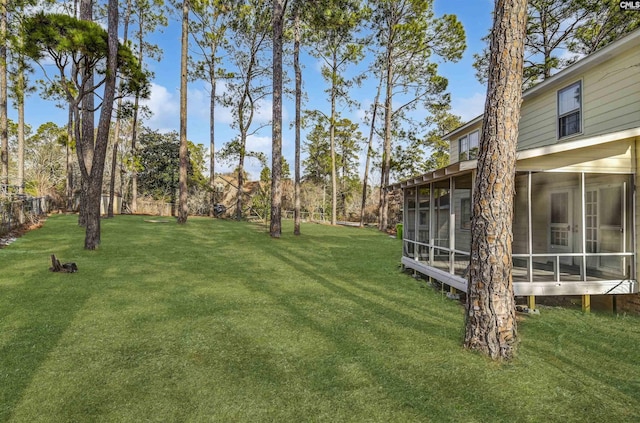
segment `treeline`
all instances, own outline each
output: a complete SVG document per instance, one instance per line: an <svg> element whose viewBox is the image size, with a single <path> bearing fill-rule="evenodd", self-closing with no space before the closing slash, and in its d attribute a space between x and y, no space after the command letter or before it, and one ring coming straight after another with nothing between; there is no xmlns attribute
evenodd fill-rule
<svg viewBox="0 0 640 423"><path fill-rule="evenodd" d="M49 193L71 208L75 193L80 197L80 224L87 227L86 247L93 249L99 244L99 200L104 192L112 199L119 192L134 213L139 195L177 200L181 222L186 222L187 198L199 198L212 215L217 200L216 167L222 160L232 165L236 191L233 213L240 219L247 208L246 160L253 157L263 163L262 192L272 219L272 235L278 236L281 208L289 206L284 186L291 186L291 203L297 214L312 207L326 211L333 224L338 218L375 219L382 230L390 225L387 187L391 181L406 178L448 164L448 147L441 137L461 124L460 118L451 113L447 79L439 74L438 62L459 60L467 46L464 28L455 15L436 16L432 0L389 1L385 0L187 0L183 2L156 0L63 1L45 0L0 0L0 185L20 192ZM639 14L620 13L618 2L583 0L532 0L528 2L528 20L525 60L525 85L531 85L639 26ZM158 134L144 127L151 113L142 106L154 77L150 64L163 58L162 48L151 41L155 33L180 18L182 23L181 123L174 133ZM186 82L204 81L209 88L210 140L206 148L187 141ZM69 110L69 121L46 124L30 135L24 116L24 96L33 91ZM299 63L306 54L320 63L326 108L321 110L304 101L307 72ZM289 165L282 159L282 116L282 98L288 95L294 100L295 160ZM270 164L264 154L249 149L247 139L265 129L256 116L272 103L272 155ZM344 114L359 106L352 95L365 78L375 82L375 100L361 123L348 120ZM216 140L216 117L222 107L233 116L232 127L236 135L222 144ZM170 167L152 168L160 163L150 159L163 152L171 155ZM322 204L301 201L304 192L322 192ZM486 76L486 55L479 54L476 65L480 79ZM19 116L15 124L7 119L8 98ZM36 160L49 160L51 167L37 165ZM47 154L57 155L55 160L37 158ZM42 73L44 63L56 72ZM177 148L177 180L173 173ZM286 78L291 69L295 78Z"/></svg>

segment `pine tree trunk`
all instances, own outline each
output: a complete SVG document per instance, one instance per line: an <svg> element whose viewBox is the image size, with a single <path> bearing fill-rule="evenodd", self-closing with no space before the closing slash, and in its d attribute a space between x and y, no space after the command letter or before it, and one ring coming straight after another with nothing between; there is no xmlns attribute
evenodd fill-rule
<svg viewBox="0 0 640 423"><path fill-rule="evenodd" d="M66 189L65 187L67 206L67 211L69 212L73 210L73 189L71 155L71 144L73 141L73 127L74 123L73 116L73 106L69 104L68 116L67 131L66 154Z"/></svg>
<svg viewBox="0 0 640 423"><path fill-rule="evenodd" d="M300 189L301 191L300 181L301 177L300 172L301 164L300 160L301 146L301 108L302 86L302 74L299 60L300 52L301 33L300 24L300 6L295 4L294 27L294 61L295 83L295 158L294 202L294 235L301 235L301 210Z"/></svg>
<svg viewBox="0 0 640 423"><path fill-rule="evenodd" d="M364 226L366 203L368 187L369 169L370 167L371 157L373 153L373 139L375 131L375 123L377 114L377 110L382 84L382 78L379 83L373 106L373 110L368 143L367 150L367 154L363 179L363 186L360 217L360 227Z"/></svg>
<svg viewBox="0 0 640 423"><path fill-rule="evenodd" d="M392 120L393 70L391 60L391 46L388 46L389 51L387 55L386 72L385 114L385 130L381 178L379 216L379 230L386 231L388 226L388 194L386 188L389 184L390 180L391 152L392 136Z"/></svg>
<svg viewBox="0 0 640 423"><path fill-rule="evenodd" d="M115 188L116 178L115 178L117 166L117 156L119 132L119 123L117 122L115 126L114 133L114 140L112 148L112 154L111 169L109 187L109 198L107 214L107 218L113 218L114 214L113 212L114 206L115 192Z"/></svg>
<svg viewBox="0 0 640 423"><path fill-rule="evenodd" d="M183 224L187 222L188 210L188 188L187 184L188 166L187 127L187 62L188 40L189 0L183 0L183 7L182 28L181 73L180 104L180 144L179 157L180 161L179 172L179 198L178 223Z"/></svg>
<svg viewBox="0 0 640 423"><path fill-rule="evenodd" d="M273 104L272 131L272 164L271 187L271 201L270 234L272 238L280 238L281 234L281 200L282 196L281 189L282 159L282 60L283 38L284 0L274 0L272 20L273 24Z"/></svg>
<svg viewBox="0 0 640 423"><path fill-rule="evenodd" d="M8 153L8 111L7 100L8 96L7 65L7 27L8 21L7 0L0 0L0 187L6 187L8 184L8 172L9 168Z"/></svg>
<svg viewBox="0 0 640 423"><path fill-rule="evenodd" d="M331 91L330 142L331 177L331 184L332 188L331 195L331 207L332 212L331 219L331 225L337 225L337 177L336 162L335 135L336 113L336 99L337 95L336 84L337 77L336 72L337 66L337 58L334 50L332 65L333 73Z"/></svg>
<svg viewBox="0 0 640 423"><path fill-rule="evenodd" d="M81 191L79 214L79 225L83 227L87 227L91 204L91 200L88 198L89 192L88 184L93 164L94 150L94 86L93 69L81 65L80 71L82 79L87 81L85 88L86 95L84 95L81 104L81 119L79 119L81 129L80 136L76 138L77 153L80 166L85 170L81 172L83 181ZM82 20L92 21L93 17L93 0L80 0L79 17Z"/></svg>
<svg viewBox="0 0 640 423"><path fill-rule="evenodd" d="M18 170L18 184L19 194L24 194L25 182L24 178L25 172L25 159L24 155L25 145L25 118L24 97L25 89L24 64L21 63L19 66L16 91L16 100L18 112L18 156L17 160ZM19 59L22 63L23 59Z"/></svg>
<svg viewBox="0 0 640 423"><path fill-rule="evenodd" d="M122 104L122 98L119 98L117 103L116 122L115 122L113 147L111 167L110 182L109 201L107 215L110 219L113 217L115 190L117 162L117 154L119 146L121 119L120 115ZM128 29L131 12L131 0L127 0L127 7L123 22L123 43L127 45L128 37ZM120 85L122 91L122 82Z"/></svg>
<svg viewBox="0 0 640 423"><path fill-rule="evenodd" d="M87 186L87 190L85 212L85 217L86 221L85 228L85 241L84 248L88 250L95 250L101 242L101 236L100 204L101 198L101 179L100 182L100 186L97 185L98 180L94 180Z"/></svg>
<svg viewBox="0 0 640 423"><path fill-rule="evenodd" d="M237 171L238 171L237 185L236 212L236 220L242 220L243 216L242 205L243 207L243 190L244 180L243 176L244 172L244 162L245 156L243 151L241 151L239 157L239 163ZM246 134L241 134L241 138L244 146L246 142Z"/></svg>
<svg viewBox="0 0 640 423"><path fill-rule="evenodd" d="M209 179L210 193L210 216L215 216L214 208L216 203L216 194L217 192L215 184L215 112L216 80L215 73L215 69L212 69L210 75L211 90L210 107L210 175ZM215 52L214 48L211 52Z"/></svg>
<svg viewBox="0 0 640 423"><path fill-rule="evenodd" d="M101 242L100 217L100 206L105 165L116 86L117 60L118 46L118 0L109 0L108 7L108 50L106 72L102 102L96 138L91 171L88 187L88 206L86 210L86 224L85 249L95 250Z"/></svg>
<svg viewBox="0 0 640 423"><path fill-rule="evenodd" d="M131 141L131 154L135 157L137 153L137 135L139 111L140 93L136 92L134 100ZM138 174L135 165L132 170L131 181L131 205L130 205L132 214L137 214L138 182ZM139 25L138 50L138 60L141 64L144 60L143 49L144 42L143 37L143 18L139 18Z"/></svg>
<svg viewBox="0 0 640 423"><path fill-rule="evenodd" d="M478 168L473 197L473 207L471 255L466 311L466 326L465 347L485 354L496 360L512 358L515 352L517 336L512 276L512 228L516 151L522 94L524 38L526 29L527 0L497 0L492 35L488 87L478 161Z"/></svg>

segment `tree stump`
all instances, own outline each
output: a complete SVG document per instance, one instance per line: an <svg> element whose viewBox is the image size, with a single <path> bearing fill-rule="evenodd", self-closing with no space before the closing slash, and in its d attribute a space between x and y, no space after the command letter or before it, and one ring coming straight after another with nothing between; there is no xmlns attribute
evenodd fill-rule
<svg viewBox="0 0 640 423"><path fill-rule="evenodd" d="M60 261L56 257L54 253L51 256L52 267L48 269L53 272L74 273L78 271L78 267L77 267L76 263L72 262L61 264Z"/></svg>

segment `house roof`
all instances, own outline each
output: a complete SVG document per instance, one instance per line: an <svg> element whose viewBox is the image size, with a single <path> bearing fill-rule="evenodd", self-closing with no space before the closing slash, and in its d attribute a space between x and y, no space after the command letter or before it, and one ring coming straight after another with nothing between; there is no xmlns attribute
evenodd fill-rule
<svg viewBox="0 0 640 423"><path fill-rule="evenodd" d="M617 132L594 136L589 138L518 151L516 154L517 161L540 157L554 154L571 152L576 150L638 137L640 137L640 127L637 127ZM454 163L446 167L429 172L414 178L392 184L387 188L390 190L401 188L407 188L442 179L464 173L477 168L477 160L468 160Z"/></svg>
<svg viewBox="0 0 640 423"><path fill-rule="evenodd" d="M608 60L640 45L640 28L632 32L584 58L524 92L523 100L534 98L543 93L561 86L579 75ZM595 136L585 139L518 151L516 160L522 160L570 151L640 136L640 126L618 132ZM469 171L477 167L477 160L469 160L455 163L443 168L412 178L389 185L387 189L391 190L410 187ZM471 128L482 123L483 115L480 115L445 135L443 139L452 139L458 134L466 132Z"/></svg>
<svg viewBox="0 0 640 423"><path fill-rule="evenodd" d="M579 60L575 63L523 92L523 101L533 98L549 90L554 89L562 85L575 78L577 74L581 74L598 65L633 48L637 48L640 44L640 28L598 50L590 55ZM482 122L483 116L482 114L445 135L443 139L449 139L475 125Z"/></svg>

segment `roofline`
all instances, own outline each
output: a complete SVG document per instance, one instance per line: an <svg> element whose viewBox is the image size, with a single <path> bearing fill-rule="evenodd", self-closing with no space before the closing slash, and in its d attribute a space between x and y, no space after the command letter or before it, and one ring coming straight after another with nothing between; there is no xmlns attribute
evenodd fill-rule
<svg viewBox="0 0 640 423"><path fill-rule="evenodd" d="M530 97L535 97L545 90L554 86L562 83L568 79L574 78L576 73L583 72L602 63L615 55L640 45L640 28L635 30L623 37L611 43L591 54L579 60L575 63L523 92L523 101ZM482 114L445 135L442 139L449 139L453 137L457 134L482 121L484 114Z"/></svg>
<svg viewBox="0 0 640 423"><path fill-rule="evenodd" d="M593 146L633 138L640 137L640 127L637 127L615 132L597 135L588 138L567 142L557 144L553 144L520 151L516 152L516 161L539 157Z"/></svg>
<svg viewBox="0 0 640 423"><path fill-rule="evenodd" d="M485 114L482 114L461 126L455 129L444 136L443 139L449 139L453 137L458 133L466 131L470 127L482 122L484 115Z"/></svg>
<svg viewBox="0 0 640 423"><path fill-rule="evenodd" d="M591 54L579 60L573 64L529 89L523 93L523 99L538 95L540 91L574 77L576 73L582 72L598 65L604 62L615 55L626 51L632 48L640 46L640 29L636 29L625 36L611 43Z"/></svg>
<svg viewBox="0 0 640 423"><path fill-rule="evenodd" d="M549 145L516 152L516 161L524 160L554 154L570 151L593 146L628 139L640 137L640 127L636 127L620 131L593 136L589 138L556 144ZM393 190L401 188L407 188L438 180L444 179L462 173L464 173L477 168L477 160L468 160L454 163L446 167L442 168L402 181L389 185L386 190Z"/></svg>

